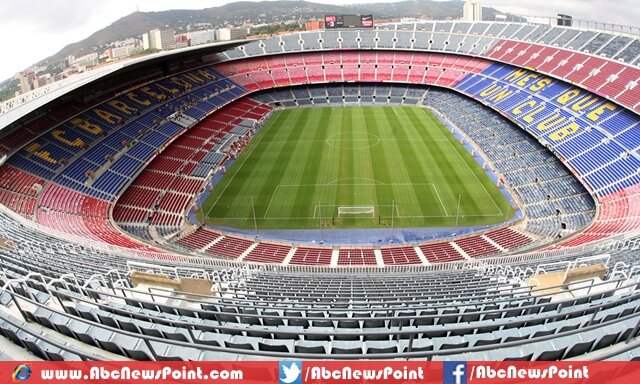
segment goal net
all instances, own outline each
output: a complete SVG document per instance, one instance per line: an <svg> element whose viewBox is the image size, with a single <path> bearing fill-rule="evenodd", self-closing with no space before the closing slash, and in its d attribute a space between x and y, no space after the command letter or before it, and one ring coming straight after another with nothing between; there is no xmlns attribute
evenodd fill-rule
<svg viewBox="0 0 640 384"><path fill-rule="evenodd" d="M338 218L347 217L354 217L358 216L363 217L368 217L375 218L375 206L338 206Z"/></svg>

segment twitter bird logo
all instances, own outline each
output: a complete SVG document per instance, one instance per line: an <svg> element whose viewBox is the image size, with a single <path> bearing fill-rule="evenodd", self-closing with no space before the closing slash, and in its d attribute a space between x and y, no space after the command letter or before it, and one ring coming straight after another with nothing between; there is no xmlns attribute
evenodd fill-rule
<svg viewBox="0 0 640 384"><path fill-rule="evenodd" d="M279 384L302 384L302 375L301 377L302 369L302 363L299 361L281 361L279 365Z"/></svg>

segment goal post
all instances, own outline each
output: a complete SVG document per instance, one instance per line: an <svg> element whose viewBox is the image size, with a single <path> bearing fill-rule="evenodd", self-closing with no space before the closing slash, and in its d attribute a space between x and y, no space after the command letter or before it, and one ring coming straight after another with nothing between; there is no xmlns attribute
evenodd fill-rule
<svg viewBox="0 0 640 384"><path fill-rule="evenodd" d="M362 217L375 218L375 206L338 206L338 210L337 214L338 218L351 217Z"/></svg>

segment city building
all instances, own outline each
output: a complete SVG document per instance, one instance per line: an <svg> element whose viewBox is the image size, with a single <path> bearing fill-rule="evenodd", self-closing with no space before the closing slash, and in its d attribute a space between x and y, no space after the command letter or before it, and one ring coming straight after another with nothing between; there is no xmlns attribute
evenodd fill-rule
<svg viewBox="0 0 640 384"><path fill-rule="evenodd" d="M230 40L234 40L245 39L247 36L247 28L222 28L217 30L217 40L227 41Z"/></svg>
<svg viewBox="0 0 640 384"><path fill-rule="evenodd" d="M33 72L31 71L24 71L26 72L21 72L19 78L20 83L21 93L25 93L35 89L34 84L34 79L36 78Z"/></svg>
<svg viewBox="0 0 640 384"><path fill-rule="evenodd" d="M210 30L205 30L201 31L189 32L186 34L188 41L189 39L190 46L194 46L212 42L216 40L216 31L212 29Z"/></svg>
<svg viewBox="0 0 640 384"><path fill-rule="evenodd" d="M76 57L72 55L68 56L65 61L67 67L82 71L87 68L94 66L98 64L100 55L96 52L79 57Z"/></svg>
<svg viewBox="0 0 640 384"><path fill-rule="evenodd" d="M573 18L571 15L561 14L557 14L557 24L558 26L562 26L571 27L573 23Z"/></svg>
<svg viewBox="0 0 640 384"><path fill-rule="evenodd" d="M128 56L133 52L136 50L136 46L133 44L129 45L128 45L120 47L113 47L108 49L107 52L108 58L109 60L113 60Z"/></svg>
<svg viewBox="0 0 640 384"><path fill-rule="evenodd" d="M18 77L20 86L20 93L26 93L33 90L45 85L53 82L54 80L53 76L47 73L39 76L34 73L37 71L31 70L27 70L19 73Z"/></svg>
<svg viewBox="0 0 640 384"><path fill-rule="evenodd" d="M147 50L151 48L150 40L150 36L149 33L145 33L142 35L143 45L143 50Z"/></svg>
<svg viewBox="0 0 640 384"><path fill-rule="evenodd" d="M473 0L469 0L464 3L463 9L463 20L468 21L482 21L482 5L480 2Z"/></svg>
<svg viewBox="0 0 640 384"><path fill-rule="evenodd" d="M305 30L309 31L312 30L316 30L323 29L324 27L324 21L322 20L312 20L305 23Z"/></svg>
<svg viewBox="0 0 640 384"><path fill-rule="evenodd" d="M175 36L175 48L184 48L189 46L189 40L186 34L180 34Z"/></svg>
<svg viewBox="0 0 640 384"><path fill-rule="evenodd" d="M172 29L155 29L143 34L143 49L150 49L167 50L176 48L175 35L175 31Z"/></svg>

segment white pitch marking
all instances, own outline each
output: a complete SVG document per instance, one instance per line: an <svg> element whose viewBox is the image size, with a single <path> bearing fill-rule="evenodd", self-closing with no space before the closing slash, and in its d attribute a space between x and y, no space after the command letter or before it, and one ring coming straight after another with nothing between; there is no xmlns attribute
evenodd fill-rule
<svg viewBox="0 0 640 384"><path fill-rule="evenodd" d="M500 216L504 214L497 204L493 198L489 193L484 185L485 184L482 184L477 176L473 171L466 161L464 160L458 151L453 145L450 140L447 140L449 144L461 160L466 166L476 179L483 189L494 205L498 210L500 212ZM431 118L431 114L427 113L428 118L432 121L431 122L435 124L432 117ZM438 130L442 136L446 139L446 138L439 128L438 129Z"/></svg>
<svg viewBox="0 0 640 384"><path fill-rule="evenodd" d="M448 217L449 215L444 204L443 205L443 200L442 200L436 187L432 182L431 184L437 196L444 211L446 216Z"/></svg>

